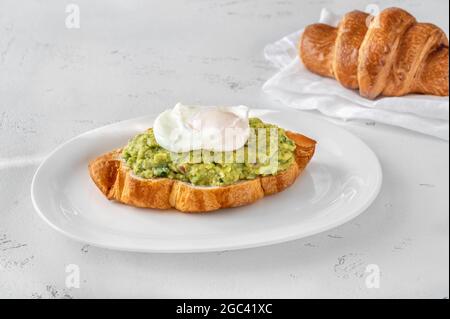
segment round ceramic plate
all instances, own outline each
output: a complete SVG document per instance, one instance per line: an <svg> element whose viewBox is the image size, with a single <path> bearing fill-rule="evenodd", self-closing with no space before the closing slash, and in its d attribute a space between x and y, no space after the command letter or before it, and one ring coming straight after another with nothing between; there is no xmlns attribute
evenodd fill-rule
<svg viewBox="0 0 450 319"><path fill-rule="evenodd" d="M251 205L202 214L186 214L172 210L164 211L134 208L108 200L101 194L89 177L87 166L89 161L105 152L121 147L134 135L152 126L154 116L149 116L109 125L83 134L58 147L39 167L33 179L31 190L33 203L40 216L54 229L74 239L97 246L114 249L147 252L194 252L232 250L272 244L296 239L322 232L342 224L357 216L367 208L377 196L382 182L382 172L376 156L361 140L344 130L326 121L302 112L258 110L255 114L267 122L276 124L281 127L307 135L318 142L316 154L306 169L294 184L283 192L264 198Z"/></svg>

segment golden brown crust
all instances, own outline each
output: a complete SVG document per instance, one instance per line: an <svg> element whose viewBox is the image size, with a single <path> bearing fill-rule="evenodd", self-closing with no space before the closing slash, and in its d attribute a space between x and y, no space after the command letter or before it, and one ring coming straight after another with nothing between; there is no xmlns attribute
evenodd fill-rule
<svg viewBox="0 0 450 319"><path fill-rule="evenodd" d="M89 172L92 179L101 192L110 199L110 192L112 188L116 181L117 174L119 173L120 163L117 159L120 151L116 150L105 154L94 160L89 163Z"/></svg>
<svg viewBox="0 0 450 319"><path fill-rule="evenodd" d="M301 171L296 160L296 163L292 165L286 170L274 176L267 176L259 178L260 184L264 192L264 195L271 195L280 192L288 187L294 183L296 179L299 175Z"/></svg>
<svg viewBox="0 0 450 319"><path fill-rule="evenodd" d="M325 77L334 77L332 65L334 44L337 34L337 29L328 25L320 23L316 23L305 28L300 43L299 52L304 65L310 71Z"/></svg>
<svg viewBox="0 0 450 319"><path fill-rule="evenodd" d="M258 179L242 182L228 186L222 187L194 187L189 184L181 182L175 182L169 200L171 205L178 210L185 212L203 212L215 210L222 208L242 206L253 203L264 196L264 192Z"/></svg>
<svg viewBox="0 0 450 319"><path fill-rule="evenodd" d="M335 77L345 88L358 89L361 95L370 99L374 99L380 95L389 96L401 96L412 93L427 94L442 96L448 96L448 39L444 32L434 25L425 23L417 23L416 19L406 11L399 8L387 8L375 17L371 17L364 13L357 11L351 12L344 16L337 28L321 24L314 24L307 27L300 41L299 54L307 69L322 76Z"/></svg>
<svg viewBox="0 0 450 319"><path fill-rule="evenodd" d="M446 44L442 45L437 49L428 55L425 62L419 70L420 75L417 76L420 80L412 82L413 92L433 95L442 96L449 96L449 55L448 40L446 37L445 39Z"/></svg>
<svg viewBox="0 0 450 319"><path fill-rule="evenodd" d="M174 184L174 181L170 179L142 179L134 176L129 169L127 169L121 162L120 174L123 179L118 179L116 185L114 196L111 198L132 206L146 208L169 209L171 206L168 200Z"/></svg>
<svg viewBox="0 0 450 319"><path fill-rule="evenodd" d="M109 199L133 206L145 208L167 209L174 208L180 211L193 213L213 211L218 209L248 205L260 199L265 196L277 193L292 185L309 162L314 153L316 142L308 137L291 132L287 132L288 137L294 140L297 146L295 163L286 170L276 176L268 176L238 183L223 187L199 187L183 182L164 178L154 179L142 179L133 175L120 159L120 151L116 150L99 157L90 162L89 167L90 176L102 193Z"/></svg>
<svg viewBox="0 0 450 319"><path fill-rule="evenodd" d="M414 17L404 10L396 8L388 8L375 17L369 27L359 52L358 75L359 88L361 95L370 99L374 99L382 93L385 86L396 57L401 39L405 33L416 21Z"/></svg>
<svg viewBox="0 0 450 319"><path fill-rule="evenodd" d="M333 69L335 78L345 87L352 89L356 89L359 87L357 74L359 51L367 31L367 25L369 14L359 11L353 11L344 15L341 21L338 30L335 44L333 60Z"/></svg>
<svg viewBox="0 0 450 319"><path fill-rule="evenodd" d="M428 78L431 73L434 79L442 82L445 78L444 74L439 75L435 72L444 68L448 71L448 49L446 50L447 58L443 61L447 61L447 67L444 66L433 70L429 68L435 63L434 54L428 54L431 52L438 52L441 46L448 46L448 41L444 32L433 24L423 23L417 23L411 27L401 40L397 58L393 64L389 79L382 94L390 96L397 95L404 95L410 92L428 92L429 94L440 95L439 92L433 92L433 88L446 88L448 93L448 76L447 79L447 84L435 85L426 80L416 81L415 77L422 77L419 75L424 73L423 67L427 66L426 75ZM421 83L422 88L417 89L417 83ZM421 63L428 57L427 63Z"/></svg>

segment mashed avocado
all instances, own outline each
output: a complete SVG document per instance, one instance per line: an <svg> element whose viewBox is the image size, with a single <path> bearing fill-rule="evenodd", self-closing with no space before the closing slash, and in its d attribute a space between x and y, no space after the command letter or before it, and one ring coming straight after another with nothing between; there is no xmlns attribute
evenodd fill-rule
<svg viewBox="0 0 450 319"><path fill-rule="evenodd" d="M250 180L260 176L274 175L288 168L294 160L295 143L287 137L284 130L274 125L265 123L256 118L250 118L249 122L252 133L249 140L243 148L230 152L193 151L184 153L173 153L159 146L151 129L134 137L124 149L122 155L125 162L135 175L145 179L156 178L169 178L183 181L202 186L223 186L232 184L240 180ZM264 136L266 137L264 146ZM269 134L275 132L277 134Z"/></svg>

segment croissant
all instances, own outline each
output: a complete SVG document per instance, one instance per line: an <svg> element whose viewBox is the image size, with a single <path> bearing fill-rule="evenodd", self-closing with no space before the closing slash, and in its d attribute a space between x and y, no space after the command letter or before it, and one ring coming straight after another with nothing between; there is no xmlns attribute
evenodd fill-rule
<svg viewBox="0 0 450 319"><path fill-rule="evenodd" d="M312 72L322 76L334 78L344 87L355 90L359 89L360 95L369 99L374 99L380 96L403 96L409 94L426 94L440 96L449 96L449 72L448 49L449 45L447 36L439 27L428 23L418 23L414 17L406 11L399 8L389 8L384 10L375 17L360 11L353 11L344 15L337 28L322 23L312 24L305 29L299 43L299 55L306 68Z"/></svg>

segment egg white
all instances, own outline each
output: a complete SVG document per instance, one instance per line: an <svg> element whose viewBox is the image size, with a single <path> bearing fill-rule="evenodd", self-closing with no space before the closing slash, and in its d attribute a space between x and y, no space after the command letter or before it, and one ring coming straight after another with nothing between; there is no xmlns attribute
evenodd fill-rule
<svg viewBox="0 0 450 319"><path fill-rule="evenodd" d="M243 147L249 138L250 132L248 117L249 109L245 106L189 106L178 103L173 109L163 112L156 118L153 129L156 140L163 148L173 152L185 152L194 150L225 151L232 151Z"/></svg>

